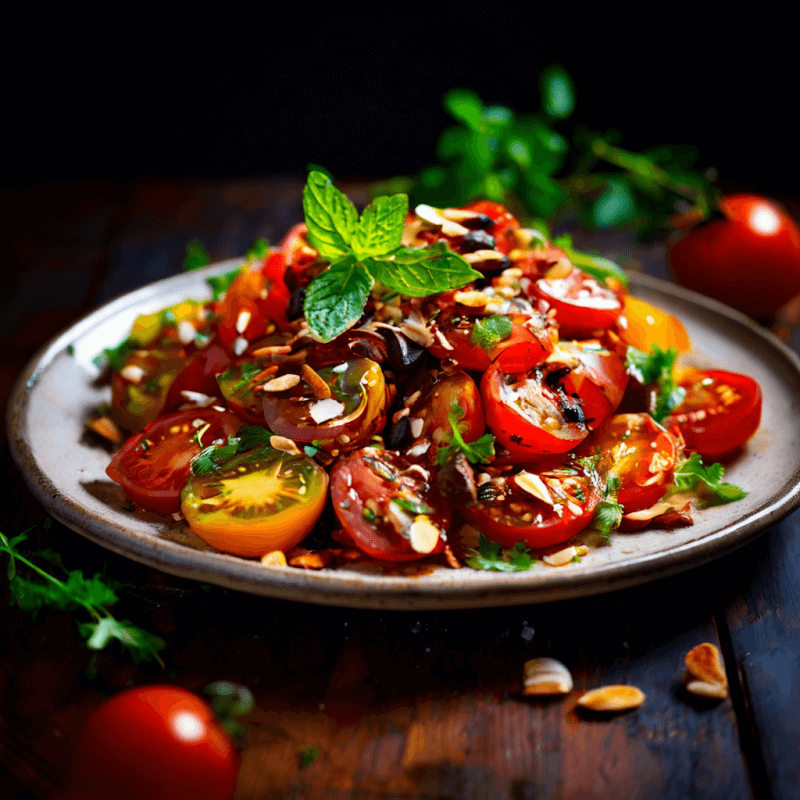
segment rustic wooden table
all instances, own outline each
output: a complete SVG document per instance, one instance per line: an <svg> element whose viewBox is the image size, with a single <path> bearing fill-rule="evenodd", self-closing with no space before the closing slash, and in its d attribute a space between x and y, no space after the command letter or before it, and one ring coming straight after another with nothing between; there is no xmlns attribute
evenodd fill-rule
<svg viewBox="0 0 800 800"><path fill-rule="evenodd" d="M545 798L794 798L800 790L800 681L796 680L800 649L800 512L794 513L752 544L709 565L643 587L582 600L494 609L438 612L383 612L329 608L249 596L166 575L106 551L59 524L32 534L33 547L53 546L69 566L91 574L101 570L127 587L119 613L166 639L165 671L152 662L137 666L122 652L103 652L88 677L91 657L80 642L69 614L45 609L35 617L5 603L0 668L0 797L51 798L64 786L71 743L83 720L105 697L128 686L166 681L197 691L214 679L230 679L252 688L257 708L249 715L236 798L428 799ZM79 315L124 291L179 271L187 240L200 239L216 260L242 254L258 234L276 242L302 216L298 179L270 179L220 183L146 179L126 185L97 181L43 185L0 193L5 287L0 325L0 395L5 401L15 376L41 343ZM702 641L716 643L724 654L731 696L718 704L694 699L682 689L683 656ZM521 665L536 654L557 657L572 670L576 689L564 699L535 700L521 696ZM609 683L631 683L646 692L647 702L634 712L599 719L582 714L575 703L583 690ZM5 451L2 531L11 535L45 519ZM617 235L604 243L622 259L638 258L648 272L666 277L662 249L630 247ZM317 748L314 762L301 767L300 752Z"/></svg>

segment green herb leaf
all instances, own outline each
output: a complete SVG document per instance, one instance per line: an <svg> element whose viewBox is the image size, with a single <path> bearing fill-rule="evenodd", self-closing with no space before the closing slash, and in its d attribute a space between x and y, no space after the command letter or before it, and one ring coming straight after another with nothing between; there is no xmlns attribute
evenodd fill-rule
<svg viewBox="0 0 800 800"><path fill-rule="evenodd" d="M264 259L269 253L269 242L262 237L257 237L251 247L247 251L245 256L248 261Z"/></svg>
<svg viewBox="0 0 800 800"><path fill-rule="evenodd" d="M405 495L400 495L391 498L391 501L407 512L413 515L429 514L433 513L433 509L427 505L424 501L418 498Z"/></svg>
<svg viewBox="0 0 800 800"><path fill-rule="evenodd" d="M393 251L400 246L403 232L405 219L408 212L408 197L404 194L397 194L390 196L378 197L364 210L354 232L351 244L356 257L362 260L369 256L380 256Z"/></svg>
<svg viewBox="0 0 800 800"><path fill-rule="evenodd" d="M629 373L638 379L643 385L655 385L657 389L656 402L651 414L659 424L684 400L686 392L684 388L675 384L673 375L675 362L678 352L673 346L664 352L658 344L654 344L651 353L647 354L631 346L626 349L626 367Z"/></svg>
<svg viewBox="0 0 800 800"><path fill-rule="evenodd" d="M239 274L242 269L238 268L229 272L207 278L206 281L212 291L214 301L219 301L227 291L230 286Z"/></svg>
<svg viewBox="0 0 800 800"><path fill-rule="evenodd" d="M572 237L568 233L557 237L552 243L563 250L574 265L601 282L606 283L606 278L613 278L625 286L629 287L629 281L627 275L616 263L604 257L575 250L572 246Z"/></svg>
<svg viewBox="0 0 800 800"><path fill-rule="evenodd" d="M490 350L501 341L508 339L511 334L513 326L511 321L508 317L496 314L486 318L480 318L476 319L471 336L471 341L485 350Z"/></svg>
<svg viewBox="0 0 800 800"><path fill-rule="evenodd" d="M352 256L347 256L337 261L327 270L313 280L307 289L304 306L305 317L314 336L322 342L329 342L348 329L359 320L363 313L373 282L365 267Z"/></svg>
<svg viewBox="0 0 800 800"><path fill-rule="evenodd" d="M259 447L270 446L270 441L273 434L270 430L264 427L256 425L247 425L239 429L237 433L238 444L237 449L237 453L242 453Z"/></svg>
<svg viewBox="0 0 800 800"><path fill-rule="evenodd" d="M116 372L120 371L124 366L126 358L132 351L136 349L136 345L128 338L113 348L106 348L92 360L94 365L100 369L104 369L107 366Z"/></svg>
<svg viewBox="0 0 800 800"><path fill-rule="evenodd" d="M298 755L299 768L302 769L314 763L320 755L320 750L316 747L305 747Z"/></svg>
<svg viewBox="0 0 800 800"><path fill-rule="evenodd" d="M332 262L351 253L350 245L358 220L358 215L356 209L345 195L333 186L329 178L321 172L314 171L309 174L303 194L303 204L309 242L316 248L321 257Z"/></svg>
<svg viewBox="0 0 800 800"><path fill-rule="evenodd" d="M191 470L194 475L200 477L210 475L219 471L223 463L237 453L237 444L229 444L220 446L218 445L211 445L200 452L191 462Z"/></svg>
<svg viewBox="0 0 800 800"><path fill-rule="evenodd" d="M421 248L401 247L385 258L368 258L363 262L370 275L388 287L408 296L423 297L463 286L483 276L475 270L461 256L450 251L444 242L437 242L427 247Z"/></svg>
<svg viewBox="0 0 800 800"><path fill-rule="evenodd" d="M210 255L199 240L193 240L186 245L186 255L183 264L183 270L187 272L196 270L208 265L210 262Z"/></svg>
<svg viewBox="0 0 800 800"><path fill-rule="evenodd" d="M617 500L617 494L620 482L618 477L611 475L607 481L603 498L596 507L593 518L592 527L599 531L608 542L611 531L619 527L622 519L622 509Z"/></svg>
<svg viewBox="0 0 800 800"><path fill-rule="evenodd" d="M459 452L463 452L467 459L473 464L486 463L492 460L495 454L495 437L490 434L484 434L476 440L468 443L464 441L458 422L465 412L455 401L451 406L449 412L449 420L453 433L453 439L447 446L440 449L437 455L436 463L440 466L444 465L451 457Z"/></svg>
<svg viewBox="0 0 800 800"><path fill-rule="evenodd" d="M443 98L445 109L457 120L463 123L471 130L476 132L481 129L483 121L483 103L480 98L475 92L465 89L455 89L446 93Z"/></svg>
<svg viewBox="0 0 800 800"><path fill-rule="evenodd" d="M673 479L677 488L683 491L693 489L700 483L710 496L709 506L742 500L748 494L739 487L722 481L724 474L724 467L718 462L704 468L701 456L695 452L675 471Z"/></svg>
<svg viewBox="0 0 800 800"><path fill-rule="evenodd" d="M474 569L499 571L504 572L512 572L527 571L535 565L536 561L530 556L530 552L523 542L516 543L513 548L504 549L497 543L490 540L481 533L478 545L467 559L466 563Z"/></svg>
<svg viewBox="0 0 800 800"><path fill-rule="evenodd" d="M554 65L547 68L542 75L540 83L541 87L543 109L549 117L559 120L569 117L573 112L575 105L575 89L569 73L562 66Z"/></svg>

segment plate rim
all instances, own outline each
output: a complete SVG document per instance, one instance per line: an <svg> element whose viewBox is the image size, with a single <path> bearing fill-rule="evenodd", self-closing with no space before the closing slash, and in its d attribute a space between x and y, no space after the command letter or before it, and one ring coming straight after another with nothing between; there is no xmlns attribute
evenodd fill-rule
<svg viewBox="0 0 800 800"><path fill-rule="evenodd" d="M121 309L135 306L138 298L150 294L153 288L185 283L190 275L199 280L240 266L243 259L227 259L191 273L182 273L146 284L112 299L81 317L42 346L19 374L10 393L6 420L9 448L27 486L51 516L102 547L143 564L180 577L209 582L242 592L316 604L369 609L436 609L493 607L587 597L637 585L689 570L727 554L758 537L800 505L800 462L779 489L742 519L663 552L640 554L629 560L597 566L591 570L570 573L567 581L554 569L552 577L529 586L522 574L507 575L500 573L445 586L420 583L409 577L379 577L380 586L364 585L362 575L350 576L342 571L279 570L230 555L197 550L164 538L145 541L110 519L96 520L75 503L60 494L57 484L37 464L25 435L25 416L37 378L73 340ZM747 329L784 360L785 364L800 382L800 356L773 334L743 314L719 302L672 283L641 273L630 273L631 286L665 294L696 307L705 308Z"/></svg>

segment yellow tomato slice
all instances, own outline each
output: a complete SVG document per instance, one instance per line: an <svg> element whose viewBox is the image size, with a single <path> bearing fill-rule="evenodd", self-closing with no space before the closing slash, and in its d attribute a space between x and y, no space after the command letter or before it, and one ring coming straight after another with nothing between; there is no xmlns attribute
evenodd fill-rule
<svg viewBox="0 0 800 800"><path fill-rule="evenodd" d="M258 557L275 550L285 551L296 545L311 531L324 509L327 499L328 475L321 466L305 455L294 455L265 446L228 458L206 475L192 475L184 487L181 497L181 509L192 530L202 539L223 552L246 557Z"/></svg>
<svg viewBox="0 0 800 800"><path fill-rule="evenodd" d="M625 294L623 317L627 323L625 327L620 319L621 336L626 343L645 352L650 352L654 344L658 344L663 351L673 346L680 352L688 352L691 348L690 339L682 323L675 317L642 300Z"/></svg>

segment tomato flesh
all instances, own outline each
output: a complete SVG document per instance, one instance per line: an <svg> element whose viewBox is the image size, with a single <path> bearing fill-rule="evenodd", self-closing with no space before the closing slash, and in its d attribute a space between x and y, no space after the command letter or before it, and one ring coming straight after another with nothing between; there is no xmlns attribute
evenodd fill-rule
<svg viewBox="0 0 800 800"><path fill-rule="evenodd" d="M720 370L690 370L681 377L677 383L687 391L682 403L674 409L666 424L676 424L684 438L686 450L698 452L705 460L715 460L734 452L744 445L755 433L760 423L762 407L762 393L758 383L747 376Z"/></svg>

